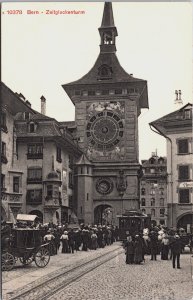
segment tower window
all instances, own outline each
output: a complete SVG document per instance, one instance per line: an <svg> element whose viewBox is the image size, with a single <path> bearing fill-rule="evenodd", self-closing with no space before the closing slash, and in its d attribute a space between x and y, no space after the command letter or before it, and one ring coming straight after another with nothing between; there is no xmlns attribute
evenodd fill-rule
<svg viewBox="0 0 193 300"><path fill-rule="evenodd" d="M122 94L122 89L115 89L115 94Z"/></svg>
<svg viewBox="0 0 193 300"><path fill-rule="evenodd" d="M103 43L106 44L113 44L113 39L112 32L108 31L104 33L103 36Z"/></svg>
<svg viewBox="0 0 193 300"><path fill-rule="evenodd" d="M108 95L109 94L109 90L102 90L102 95Z"/></svg>
<svg viewBox="0 0 193 300"><path fill-rule="evenodd" d="M88 91L88 96L94 96L95 95L95 91Z"/></svg>

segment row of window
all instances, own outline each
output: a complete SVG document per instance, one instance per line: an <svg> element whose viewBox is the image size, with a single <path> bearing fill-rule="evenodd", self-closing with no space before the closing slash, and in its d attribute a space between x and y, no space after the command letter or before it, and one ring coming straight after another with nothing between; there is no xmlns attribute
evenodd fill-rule
<svg viewBox="0 0 193 300"><path fill-rule="evenodd" d="M109 90L107 89L98 91L90 90L86 91L88 90L81 91L79 90L75 90L75 96L95 96L102 95L123 94L123 95L128 94L135 93L139 93L139 89L137 88L130 88L128 89L121 89Z"/></svg>
<svg viewBox="0 0 193 300"><path fill-rule="evenodd" d="M28 204L35 205L42 204L42 189L30 189L32 190L28 190L26 196L26 203ZM48 185L47 188L47 194L45 198L46 202L47 201L52 198L58 198L59 200L59 204L62 204L61 197L61 192L58 192L58 190L55 186L51 185ZM68 197L69 207L73 207L73 196L69 195Z"/></svg>
<svg viewBox="0 0 193 300"><path fill-rule="evenodd" d="M159 210L159 216L161 217L165 217L165 210L166 209L162 208L160 209ZM151 215L151 217L155 217L155 211L156 213L155 209L151 209L151 213L150 211ZM142 211L145 215L147 213L145 209L142 209Z"/></svg>
<svg viewBox="0 0 193 300"><path fill-rule="evenodd" d="M165 167L161 167L159 168L144 168L143 171L145 174L150 174L148 173L152 174L159 173L159 174L167 171L167 167L163 168Z"/></svg>
<svg viewBox="0 0 193 300"><path fill-rule="evenodd" d="M152 188L151 190L150 188L150 193L148 194L152 195L155 195L156 193L156 189ZM159 188L158 192L159 192L160 195L164 195L164 188ZM141 190L141 195L146 195L146 190L147 189L143 188Z"/></svg>
<svg viewBox="0 0 193 300"><path fill-rule="evenodd" d="M164 198L160 198L159 201L159 206L164 206ZM147 199L143 198L141 200L141 206L146 206L146 200ZM152 198L150 201L151 206L155 206L155 198Z"/></svg>
<svg viewBox="0 0 193 300"><path fill-rule="evenodd" d="M190 203L190 189L179 189L178 193L179 197L179 201L177 201L181 204L186 204ZM143 198L141 200L141 206L146 206L146 200L147 199ZM162 198L160 198L160 206L164 206L164 199ZM151 206L155 206L155 198L152 198L151 201Z"/></svg>
<svg viewBox="0 0 193 300"><path fill-rule="evenodd" d="M28 184L33 183L42 183L42 168L29 168L27 172L28 176L27 178L27 182ZM20 192L21 182L20 184L21 177L19 176L13 176L13 191L14 193L18 193ZM73 188L73 173L71 172L69 172L68 181L68 186L69 188ZM1 174L1 186L2 190L5 190L5 175L3 174ZM57 170L58 176L61 181L61 172Z"/></svg>

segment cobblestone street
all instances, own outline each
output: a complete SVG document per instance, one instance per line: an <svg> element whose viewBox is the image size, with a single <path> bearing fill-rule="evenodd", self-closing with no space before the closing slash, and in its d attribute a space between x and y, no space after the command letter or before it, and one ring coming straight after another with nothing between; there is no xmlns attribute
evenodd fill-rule
<svg viewBox="0 0 193 300"><path fill-rule="evenodd" d="M48 299L51 300L55 300L59 299L64 300L126 300L142 299L149 300L188 300L193 299L193 283L192 276L193 258L188 255L181 255L181 261L182 269L172 269L172 261L161 261L159 255L157 261L151 261L149 257L147 257L144 265L125 265L125 255L122 253L117 257L98 268L94 271L89 273L77 281Z"/></svg>
<svg viewBox="0 0 193 300"><path fill-rule="evenodd" d="M53 295L45 299L54 300L58 299L65 300L132 300L136 299L155 300L193 300L193 276L192 272L193 264L193 257L188 254L181 255L181 265L182 269L172 269L172 261L161 261L159 255L157 261L151 261L149 256L146 256L145 263L141 265L126 265L124 252L122 250L121 253L112 259L71 283L64 288L61 285L61 289ZM120 243L116 243L103 249L97 249L96 251L80 252L72 254L61 254L51 257L51 261L47 267L43 269L39 269L33 263L30 267L21 268L18 262L18 267L9 272L3 272L2 283L3 281L3 300L12 299L36 299L37 296L39 300L43 299L37 291L36 286L48 280L52 277L70 269L70 268L75 267L81 263L89 261L95 258L108 253L114 250L120 250ZM34 292L29 296L24 297L18 296L21 291L29 290L35 287ZM49 283L47 289L49 289Z"/></svg>

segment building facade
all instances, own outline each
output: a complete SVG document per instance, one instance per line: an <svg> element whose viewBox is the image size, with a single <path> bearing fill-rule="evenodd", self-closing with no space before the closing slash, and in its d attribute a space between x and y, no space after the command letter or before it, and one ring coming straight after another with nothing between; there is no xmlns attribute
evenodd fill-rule
<svg viewBox="0 0 193 300"><path fill-rule="evenodd" d="M149 124L153 128L167 140L167 162L168 184L168 226L171 227L178 228L182 227L189 232L192 230L193 218L193 153L192 126L192 104L188 103L180 109L161 118Z"/></svg>
<svg viewBox="0 0 193 300"><path fill-rule="evenodd" d="M101 38L100 51L99 55L94 65L88 73L79 80L63 85L65 91L75 106L75 121L76 127L73 132L78 141L79 146L84 153L80 160L76 163L76 172L75 177L77 189L75 203L78 219L87 223L99 223L103 222L104 215L110 215L111 217L109 222L113 223L117 222L116 216L122 214L128 210L139 210L139 178L140 166L138 158L138 118L142 108L148 108L147 82L141 79L135 78L130 74L127 74L120 64L116 55L116 38L118 34L114 23L112 5L110 2L105 2L102 22L99 32Z"/></svg>
<svg viewBox="0 0 193 300"><path fill-rule="evenodd" d="M67 128L72 122L58 122L54 119L46 116L33 110L29 105L29 102L14 93L2 83L2 97L3 101L1 117L2 142L1 153L2 170L1 174L2 218L14 222L18 213L37 214L44 223L53 222L68 222L75 214L73 210L72 200L74 196L73 173L73 168L74 162L79 158L82 153L74 139L71 133ZM43 97L42 101L42 112L45 112L45 100Z"/></svg>
<svg viewBox="0 0 193 300"><path fill-rule="evenodd" d="M161 224L167 226L167 161L165 157L160 157L155 154L151 154L153 155L147 160L142 160L142 168L143 174L140 181L140 205L141 211L148 215L152 216L151 217L152 224L157 225Z"/></svg>

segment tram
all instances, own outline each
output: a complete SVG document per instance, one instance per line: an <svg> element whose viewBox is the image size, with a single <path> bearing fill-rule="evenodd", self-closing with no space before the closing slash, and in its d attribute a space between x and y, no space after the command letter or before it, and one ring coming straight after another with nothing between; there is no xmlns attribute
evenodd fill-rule
<svg viewBox="0 0 193 300"><path fill-rule="evenodd" d="M124 241L129 233L132 236L134 236L140 232L142 232L144 228L150 228L151 226L151 217L139 211L129 210L131 211L126 211L125 213L121 215L117 215L117 217L119 220L119 227L118 231L119 239Z"/></svg>

